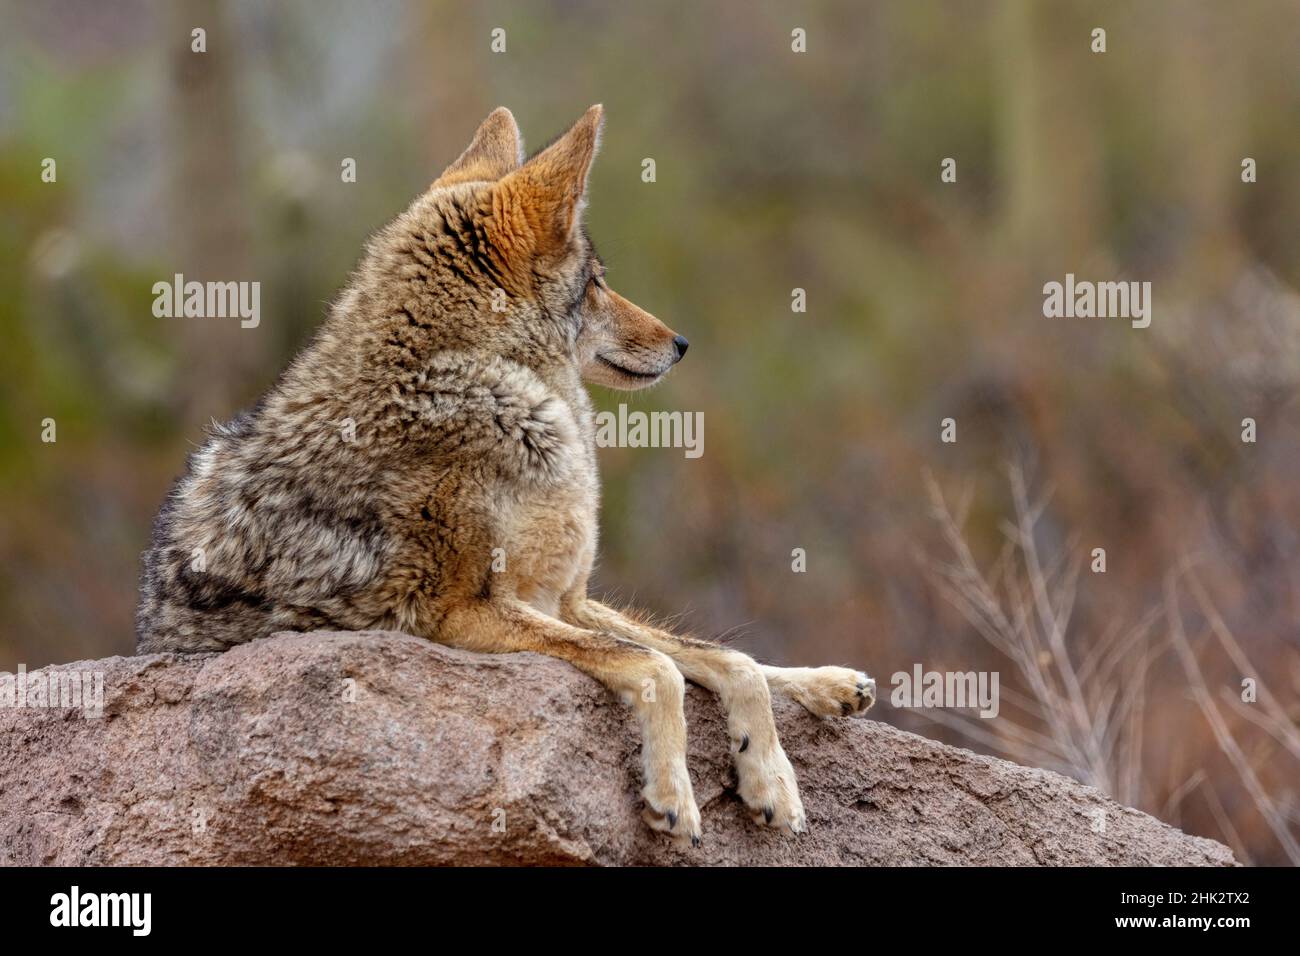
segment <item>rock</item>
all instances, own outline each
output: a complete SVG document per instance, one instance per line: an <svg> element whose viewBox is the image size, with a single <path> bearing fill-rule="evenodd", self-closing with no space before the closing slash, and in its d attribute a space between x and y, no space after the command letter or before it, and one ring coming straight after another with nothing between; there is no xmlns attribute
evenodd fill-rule
<svg viewBox="0 0 1300 956"><path fill-rule="evenodd" d="M639 734L631 713L598 684L564 663L532 654L478 655L395 633L281 634L216 655L121 657L49 668L27 675L28 682L67 671L103 672L103 716L52 708L0 707L0 863L28 865L179 864L816 864L820 865L1029 864L1232 865L1231 852L1215 841L1186 835L1068 778L949 747L872 720L818 720L782 697L775 702L778 725L801 784L811 832L795 838L755 827L735 796L724 722L715 697L695 687L689 690L690 765L704 822L704 847L686 850L647 829L640 819Z"/></svg>

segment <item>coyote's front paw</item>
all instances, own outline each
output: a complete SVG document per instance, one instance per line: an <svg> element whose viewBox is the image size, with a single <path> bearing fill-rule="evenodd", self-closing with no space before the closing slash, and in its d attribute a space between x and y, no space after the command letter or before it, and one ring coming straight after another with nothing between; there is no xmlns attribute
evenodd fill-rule
<svg viewBox="0 0 1300 956"><path fill-rule="evenodd" d="M825 666L803 670L791 691L791 696L813 714L821 717L840 716L861 716L872 706L876 698L876 682L864 673L837 666Z"/></svg>
<svg viewBox="0 0 1300 956"><path fill-rule="evenodd" d="M701 845L701 825L700 814L693 796L693 792L688 772L683 765L679 770L664 775L661 780L646 785L642 792L646 805L642 815L644 820L652 829L670 834L679 842L697 846Z"/></svg>
<svg viewBox="0 0 1300 956"><path fill-rule="evenodd" d="M806 829L806 819L793 769L782 747L775 739L766 749L753 746L747 734L736 743L735 759L738 781L738 794L752 813L756 823L785 829L792 833L800 833Z"/></svg>

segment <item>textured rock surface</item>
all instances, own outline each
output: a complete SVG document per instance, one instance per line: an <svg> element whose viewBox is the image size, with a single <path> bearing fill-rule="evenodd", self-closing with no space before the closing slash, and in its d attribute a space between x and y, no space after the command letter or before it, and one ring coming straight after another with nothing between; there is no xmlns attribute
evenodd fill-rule
<svg viewBox="0 0 1300 956"><path fill-rule="evenodd" d="M280 635L214 656L116 658L61 667L104 671L105 716L93 720L65 710L0 708L0 864L583 864L1231 864L1227 847L1176 830L1062 776L972 754L868 720L817 720L784 698L776 701L778 725L800 781L811 832L795 839L754 827L733 792L725 726L714 697L694 687L688 693L690 763L706 832L702 849L681 849L645 828L639 817L638 732L629 712L604 689L566 664L531 654L481 657L398 634ZM1105 810L1105 833L1093 832L1098 808Z"/></svg>

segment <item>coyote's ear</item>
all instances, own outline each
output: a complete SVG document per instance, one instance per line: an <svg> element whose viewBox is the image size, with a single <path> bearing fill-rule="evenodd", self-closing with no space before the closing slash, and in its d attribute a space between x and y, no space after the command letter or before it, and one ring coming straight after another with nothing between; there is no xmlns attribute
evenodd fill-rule
<svg viewBox="0 0 1300 956"><path fill-rule="evenodd" d="M505 245L537 255L563 251L568 245L578 225L586 189L589 170L598 148L603 119L603 106L595 105L590 108L564 135L496 184L494 207Z"/></svg>
<svg viewBox="0 0 1300 956"><path fill-rule="evenodd" d="M435 185L442 186L471 181L496 181L519 168L523 160L523 147L521 135L512 113L504 107L498 107L483 121L466 150L435 180Z"/></svg>

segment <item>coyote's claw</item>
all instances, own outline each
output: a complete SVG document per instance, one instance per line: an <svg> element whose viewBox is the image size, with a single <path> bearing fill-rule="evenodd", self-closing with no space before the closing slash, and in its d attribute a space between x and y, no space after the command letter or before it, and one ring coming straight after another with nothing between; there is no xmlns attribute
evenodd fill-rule
<svg viewBox="0 0 1300 956"><path fill-rule="evenodd" d="M643 819L651 829L668 834L681 843L689 842L692 847L701 846L701 828L699 812L689 789L683 794L653 799L643 791L646 806L642 814ZM675 802L677 807L668 806Z"/></svg>
<svg viewBox="0 0 1300 956"><path fill-rule="evenodd" d="M774 740L763 756L754 747L735 754L738 783L737 792L751 812L755 823L797 833L803 831L805 818L793 769L779 743Z"/></svg>
<svg viewBox="0 0 1300 956"><path fill-rule="evenodd" d="M797 679L792 681L786 692L813 714L821 717L838 716L847 717L864 715L876 701L876 682L864 673L841 667L827 666L800 670Z"/></svg>

